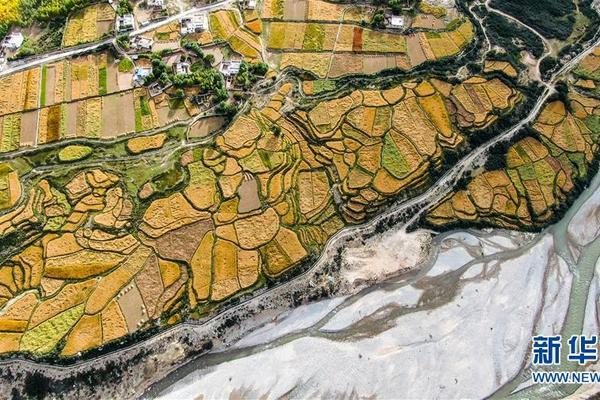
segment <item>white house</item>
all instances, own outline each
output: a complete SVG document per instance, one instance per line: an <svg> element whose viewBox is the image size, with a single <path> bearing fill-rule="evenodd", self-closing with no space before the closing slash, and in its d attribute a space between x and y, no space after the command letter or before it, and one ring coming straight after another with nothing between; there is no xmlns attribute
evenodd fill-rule
<svg viewBox="0 0 600 400"><path fill-rule="evenodd" d="M153 39L141 36L136 36L132 43L132 44L136 49L145 50L151 50L152 47L154 43Z"/></svg>
<svg viewBox="0 0 600 400"><path fill-rule="evenodd" d="M403 16L392 15L389 21L388 27L392 28L400 29L404 28L405 21Z"/></svg>
<svg viewBox="0 0 600 400"><path fill-rule="evenodd" d="M241 64L241 61L223 61L220 69L223 74L227 77L229 77L235 75L239 72Z"/></svg>
<svg viewBox="0 0 600 400"><path fill-rule="evenodd" d="M11 51L15 51L19 49L22 45L24 41L24 37L21 32L15 32L5 37L4 42L2 46L4 48Z"/></svg>
<svg viewBox="0 0 600 400"><path fill-rule="evenodd" d="M135 25L134 16L131 14L126 14L122 16L117 16L116 24L116 28L118 32L125 32L131 30L133 30Z"/></svg>
<svg viewBox="0 0 600 400"><path fill-rule="evenodd" d="M208 21L206 13L203 13L189 17L182 18L180 21L181 26L180 31L181 35L186 35L192 33L200 32L208 29Z"/></svg>
<svg viewBox="0 0 600 400"><path fill-rule="evenodd" d="M247 0L245 6L246 9L254 10L256 7L256 0Z"/></svg>
<svg viewBox="0 0 600 400"><path fill-rule="evenodd" d="M173 65L173 70L176 75L186 75L190 74L191 71L190 64L186 62L178 62Z"/></svg>

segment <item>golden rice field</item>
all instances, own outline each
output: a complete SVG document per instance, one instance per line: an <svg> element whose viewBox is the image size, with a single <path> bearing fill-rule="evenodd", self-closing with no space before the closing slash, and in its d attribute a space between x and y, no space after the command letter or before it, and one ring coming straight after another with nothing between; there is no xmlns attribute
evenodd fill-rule
<svg viewBox="0 0 600 400"><path fill-rule="evenodd" d="M504 86L501 81L480 80L453 84L441 80L408 81L386 90L360 90L287 114L281 112L285 100L293 88L288 82L261 108L254 108L239 117L219 136L182 154L179 162L187 177L184 185L167 195L155 196L134 213L136 197L147 199L155 184L149 181L136 193L130 191L119 172L85 168L71 175L61 187L43 179L27 189L27 202L16 204L21 188L14 172L0 168L0 201L12 209L0 216L0 237L31 229L33 217L42 228L41 233L0 268L0 353L21 351L37 355L58 354L69 357L159 324L169 325L188 317L189 311L207 307L262 284L267 277L275 277L306 260L309 255L321 251L327 240L345 225L364 222L400 193L425 187L430 171L437 169L445 151L459 147L465 135L454 121L457 111L452 106L466 87L482 87L477 96L487 93L488 103L478 97L490 115L513 106L509 99L499 100L502 95L516 98L514 90ZM125 146L133 155L160 149L166 141L163 133L129 139ZM137 88L132 94L136 111L143 114L140 124L153 124L152 104L144 91ZM87 158L92 149L74 145L63 148L58 156L66 162ZM96 104L85 104L85 116L77 115L76 123L85 119L88 131L95 124L87 114L97 112ZM340 188L342 205L334 204L331 189L334 184ZM63 116L59 111L47 110L47 119ZM126 229L136 224L136 236Z"/></svg>
<svg viewBox="0 0 600 400"><path fill-rule="evenodd" d="M110 33L114 26L114 20L116 15L114 9L107 3L100 3L88 7L69 16L65 29L63 37L63 47L68 47L95 41L101 38L106 34Z"/></svg>
<svg viewBox="0 0 600 400"><path fill-rule="evenodd" d="M228 43L232 50L250 59L261 59L261 40L254 32L242 26L240 21L237 15L234 11L220 10L209 15L210 29L214 39L224 41Z"/></svg>
<svg viewBox="0 0 600 400"><path fill-rule="evenodd" d="M463 222L473 222L513 229L530 229L544 226L549 222L575 189L577 180L585 180L598 150L600 133L600 100L571 89L567 99L568 105L558 99L547 103L533 125L536 135L528 135L511 146L504 155L506 167L502 169L487 171L478 174L468 183L466 188L451 195L428 215L428 221L435 226L445 226ZM578 75L585 71L592 76L600 52L596 50L582 61L574 73Z"/></svg>
<svg viewBox="0 0 600 400"><path fill-rule="evenodd" d="M408 35L385 33L351 25L338 25L314 23L276 22L269 23L267 45L270 51L281 52L279 65L281 69L291 66L314 73L319 78L335 78L351 74L372 74L387 69L397 68L403 70L408 70L423 63L457 55L472 41L474 33L472 24L467 19L452 31L446 32L421 32Z"/></svg>

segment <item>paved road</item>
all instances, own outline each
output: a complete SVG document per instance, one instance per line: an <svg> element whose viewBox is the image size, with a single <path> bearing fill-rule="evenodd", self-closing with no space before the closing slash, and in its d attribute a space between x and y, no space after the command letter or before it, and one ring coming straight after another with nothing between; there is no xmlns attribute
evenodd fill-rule
<svg viewBox="0 0 600 400"><path fill-rule="evenodd" d="M114 36L94 43L82 45L67 49L61 50L36 57L14 62L0 72L0 77L4 76L33 67L71 57L88 52L93 51L101 47L112 43L115 39ZM128 33L130 37L136 36L153 30L178 20L183 17L195 14L201 12L211 11L222 8L234 2L236 0L223 0L212 4L200 7L194 7L182 12L135 30Z"/></svg>

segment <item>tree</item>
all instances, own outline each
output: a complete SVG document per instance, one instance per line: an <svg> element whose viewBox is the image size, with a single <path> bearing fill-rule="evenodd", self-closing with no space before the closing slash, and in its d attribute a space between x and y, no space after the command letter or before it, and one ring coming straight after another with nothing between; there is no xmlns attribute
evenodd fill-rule
<svg viewBox="0 0 600 400"><path fill-rule="evenodd" d="M373 15L371 22L371 26L375 28L381 28L381 29L385 28L385 16L384 11L380 9L376 11Z"/></svg>
<svg viewBox="0 0 600 400"><path fill-rule="evenodd" d="M133 6L130 2L129 0L119 0L118 6L116 11L118 15L123 16L121 15L129 14L133 12Z"/></svg>
<svg viewBox="0 0 600 400"><path fill-rule="evenodd" d="M388 4L394 14L398 14L401 12L402 8L400 1L401 0L389 0Z"/></svg>
<svg viewBox="0 0 600 400"><path fill-rule="evenodd" d="M177 89L174 94L174 97L178 99L184 99L185 97L185 93L183 89Z"/></svg>
<svg viewBox="0 0 600 400"><path fill-rule="evenodd" d="M213 54L205 54L204 58L204 62L207 67L207 68L211 66L215 62L215 58Z"/></svg>

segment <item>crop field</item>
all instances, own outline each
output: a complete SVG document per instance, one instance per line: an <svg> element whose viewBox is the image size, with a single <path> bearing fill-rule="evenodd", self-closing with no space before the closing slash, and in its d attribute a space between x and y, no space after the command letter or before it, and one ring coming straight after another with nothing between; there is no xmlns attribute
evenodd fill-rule
<svg viewBox="0 0 600 400"><path fill-rule="evenodd" d="M128 151L134 154L139 154L143 152L154 150L161 148L164 144L167 138L164 133L162 133L149 136L143 136L135 138L130 139L126 144Z"/></svg>
<svg viewBox="0 0 600 400"><path fill-rule="evenodd" d="M117 66L106 65L106 57L98 56L93 64L84 59L47 66L46 93L46 106L34 111L10 114L0 118L2 125L0 133L0 152L16 150L21 146L50 143L69 137L112 138L125 134L156 128L177 120L185 120L191 116L184 108L173 109L168 101L157 104L148 95L146 89L140 89L112 92L117 88ZM70 85L64 85L65 80L54 79L60 71L62 76L71 76Z"/></svg>
<svg viewBox="0 0 600 400"><path fill-rule="evenodd" d="M263 0L262 3L262 8L261 19L279 19L283 18L284 14L284 7L286 0Z"/></svg>
<svg viewBox="0 0 600 400"><path fill-rule="evenodd" d="M43 105L48 106L96 96L109 94L130 89L131 85L131 79L129 73L119 71L114 59L109 53L99 53L80 57L44 66L45 78L42 82L41 96Z"/></svg>
<svg viewBox="0 0 600 400"><path fill-rule="evenodd" d="M269 23L267 45L270 50L276 52L282 51L279 67L293 66L313 73L320 78L335 78L350 74L373 73L392 68L408 70L426 61L432 61L458 54L473 38L474 33L472 24L467 20L456 26L454 30L447 32L421 32L408 35L385 33L351 25L342 25L337 36L338 25L310 23L276 22ZM330 54L335 48L335 54Z"/></svg>
<svg viewBox="0 0 600 400"><path fill-rule="evenodd" d="M575 189L576 181L586 177L595 157L600 137L600 100L571 90L567 96L568 106L561 99L547 103L533 125L536 135L530 135L511 145L504 154L500 154L505 160L505 168L487 170L475 176L468 184L466 190L457 191L431 212L427 220L435 226L451 225L461 221L473 221L506 228L533 228L542 226L552 219L557 209L564 205L568 195ZM592 70L594 54L582 61L575 74L585 69Z"/></svg>
<svg viewBox="0 0 600 400"><path fill-rule="evenodd" d="M130 133L144 131L162 126L172 121L175 114L182 120L190 117L185 108L181 110L173 110L169 108L169 103L163 104L158 107L154 100L149 97L146 89L141 88L100 97L96 97L45 107L40 110L39 125L37 140L40 144L48 143L70 137L111 138ZM161 112L166 113L170 117L161 119Z"/></svg>
<svg viewBox="0 0 600 400"><path fill-rule="evenodd" d="M261 49L260 38L252 31L242 26L235 11L222 10L209 14L210 29L215 39L226 41L234 51L242 55L251 59L261 59Z"/></svg>
<svg viewBox="0 0 600 400"><path fill-rule="evenodd" d="M331 2L319 0L266 0L262 2L261 18L265 20L273 20L282 19L288 21L311 21L332 22L347 21L354 22L369 21L373 13L373 8L366 6L359 6L348 4L336 4Z"/></svg>
<svg viewBox="0 0 600 400"><path fill-rule="evenodd" d="M488 73L498 71L496 72L501 72L510 77L513 78L517 77L518 74L515 68L509 63L505 61L486 60L484 64L484 72Z"/></svg>
<svg viewBox="0 0 600 400"><path fill-rule="evenodd" d="M92 154L93 150L90 146L76 145L69 145L60 150L58 154L59 160L62 162L68 162L77 161L85 158Z"/></svg>
<svg viewBox="0 0 600 400"><path fill-rule="evenodd" d="M313 81L303 81L302 90L307 96L315 95L335 89L335 82L330 80L317 80Z"/></svg>
<svg viewBox="0 0 600 400"><path fill-rule="evenodd" d="M332 51L334 49L340 52L358 51L378 53L406 53L406 40L404 36L386 33L349 25L342 25L338 41L335 41L339 28L339 24L281 22L271 22L269 26L269 40L267 45L269 49L274 50Z"/></svg>
<svg viewBox="0 0 600 400"><path fill-rule="evenodd" d="M0 78L0 93L6 94L10 93L10 96L4 95L0 96L0 116L32 109L37 108L39 103L39 99L41 76L41 68L35 68Z"/></svg>
<svg viewBox="0 0 600 400"><path fill-rule="evenodd" d="M575 71L575 75L591 80L600 81L600 48L596 48L593 52L583 59Z"/></svg>
<svg viewBox="0 0 600 400"><path fill-rule="evenodd" d="M0 210L5 210L10 208L17 203L21 196L22 190L18 175L18 173L11 168L10 165L2 163L0 166Z"/></svg>
<svg viewBox="0 0 600 400"><path fill-rule="evenodd" d="M86 8L71 15L68 20L65 29L63 39L63 47L68 47L95 41L101 38L106 34L110 33L113 29L115 17L115 13L112 7L107 3L99 3Z"/></svg>
<svg viewBox="0 0 600 400"><path fill-rule="evenodd" d="M181 36L179 23L176 21L166 25L162 26L141 36L154 40L154 44L152 46L152 51L159 52L165 49L176 49L180 47ZM195 40L200 39L199 33L195 33L186 38L188 40Z"/></svg>
<svg viewBox="0 0 600 400"><path fill-rule="evenodd" d="M243 15L244 19L244 27L250 31L257 35L261 34L263 30L263 24L256 10L246 10Z"/></svg>
<svg viewBox="0 0 600 400"><path fill-rule="evenodd" d="M22 119L21 114L12 114L0 118L0 153L13 151L18 149L20 145L21 129L21 125Z"/></svg>
<svg viewBox="0 0 600 400"><path fill-rule="evenodd" d="M438 30L445 29L447 26L446 22L442 19L430 14L417 14L413 20L411 24L411 28L416 29Z"/></svg>
<svg viewBox="0 0 600 400"><path fill-rule="evenodd" d="M472 77L451 91L450 95L456 108L456 116L459 126L464 127L474 127L482 130L498 118L493 110L511 109L521 99L521 95L516 91L508 87L500 80L496 78L489 80L479 77Z"/></svg>
<svg viewBox="0 0 600 400"><path fill-rule="evenodd" d="M464 85L487 85L482 81L452 85L443 81L408 81L386 90L360 90L288 114L281 111L285 97L292 91L292 84L283 84L263 108L252 108L211 141L182 154L180 164L188 177L180 189L152 199L134 214L134 197L148 198L148 188L157 189L156 183L150 181L134 190L117 173L87 168L73 174L59 187L43 179L29 189L27 202L0 216L0 232L2 236L23 228L34 217L45 233L12 257L9 266L0 267L0 337L3 341L1 352L28 351L35 355L58 354L70 356L147 328L158 322L169 325L186 317L189 311L221 301L264 282L265 277L278 276L322 249L328 239L345 225L363 222L399 193L426 185L430 171L439 167L445 150L457 148L464 139L455 123L454 92ZM137 131L156 125L155 105L143 88L128 92L135 106ZM96 120L97 106L88 99L75 102L75 125L85 122L85 134L99 131ZM129 139L125 146L133 155L161 148L166 140L163 133ZM65 117L63 104L44 108L48 134L69 123L55 120ZM90 148L69 145L58 154L65 162L88 157ZM340 188L342 205L335 205L331 191L333 184ZM488 84L499 93L512 94L493 81ZM10 191L13 201L19 189L14 179ZM123 227L138 226L136 236Z"/></svg>

